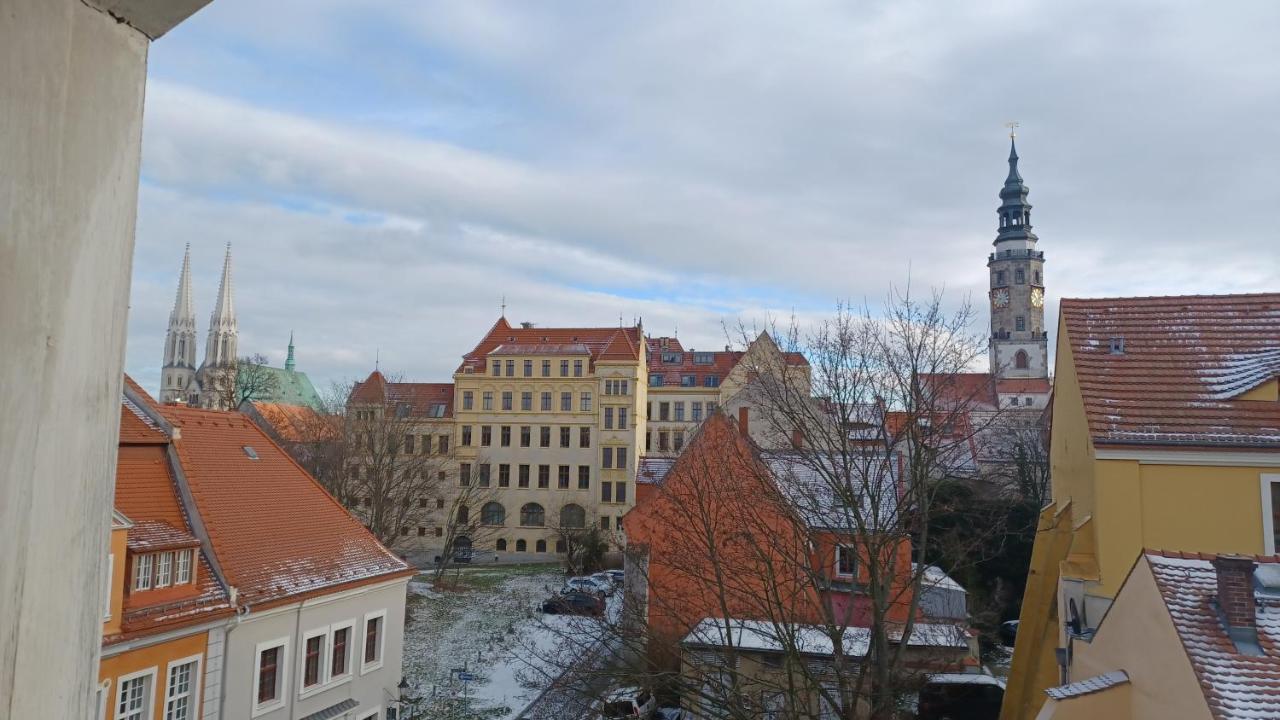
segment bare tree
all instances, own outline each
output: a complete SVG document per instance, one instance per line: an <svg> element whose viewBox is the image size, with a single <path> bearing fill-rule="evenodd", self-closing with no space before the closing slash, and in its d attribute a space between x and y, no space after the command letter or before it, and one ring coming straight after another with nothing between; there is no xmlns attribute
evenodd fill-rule
<svg viewBox="0 0 1280 720"><path fill-rule="evenodd" d="M275 372L268 366L268 360L262 353L238 358L231 365L218 368L209 375L209 382L212 386L211 390L216 396L218 407L230 409L238 409L243 407L244 403L269 399L279 392L279 379Z"/></svg>
<svg viewBox="0 0 1280 720"><path fill-rule="evenodd" d="M497 492L491 485L491 479L486 477L466 478L464 485L460 475L459 487L454 488L449 494L451 499L446 501L442 521L443 542L440 556L435 569L435 578L439 580L450 566L463 559L470 561L478 543L493 536L507 521L505 507L497 502Z"/></svg>

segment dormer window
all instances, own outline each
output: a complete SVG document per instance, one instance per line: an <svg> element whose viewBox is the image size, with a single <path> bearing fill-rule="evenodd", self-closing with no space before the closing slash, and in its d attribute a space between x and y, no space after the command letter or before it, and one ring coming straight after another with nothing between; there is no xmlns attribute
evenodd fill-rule
<svg viewBox="0 0 1280 720"><path fill-rule="evenodd" d="M667 364L678 364L682 362L682 353L676 352L664 352L661 356L661 362Z"/></svg>
<svg viewBox="0 0 1280 720"><path fill-rule="evenodd" d="M134 591L148 590L152 587L153 567L154 558L152 554L138 556L135 561L135 570Z"/></svg>
<svg viewBox="0 0 1280 720"><path fill-rule="evenodd" d="M709 365L714 363L714 354L710 352L699 352L694 353L693 362L696 364L705 364Z"/></svg>
<svg viewBox="0 0 1280 720"><path fill-rule="evenodd" d="M193 579L192 567L194 550L189 548L173 551L168 551L134 555L133 591L142 591L180 585L190 584Z"/></svg>

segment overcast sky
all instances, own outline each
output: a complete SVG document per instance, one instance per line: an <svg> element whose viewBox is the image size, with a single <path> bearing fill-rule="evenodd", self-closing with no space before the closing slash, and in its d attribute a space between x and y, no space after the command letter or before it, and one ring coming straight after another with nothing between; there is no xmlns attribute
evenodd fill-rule
<svg viewBox="0 0 1280 720"><path fill-rule="evenodd" d="M163 340L184 246L190 242L201 357L225 242L232 242L241 354L260 352L280 364L292 329L299 363L316 384L367 375L380 351L383 369L419 381L443 381L496 318L505 294L508 319L550 325L614 325L641 315L649 334L678 334L687 348L724 345L723 323L827 314L838 299L877 303L892 283L944 288L954 303L971 294L985 310L986 271L1009 144L1004 122L1019 120L1019 149L1045 265L1051 328L1061 297L1239 292L1280 289L1280 121L1280 2L1035 2L466 2L291 0L217 0L151 47L127 369L151 391L158 386Z"/></svg>

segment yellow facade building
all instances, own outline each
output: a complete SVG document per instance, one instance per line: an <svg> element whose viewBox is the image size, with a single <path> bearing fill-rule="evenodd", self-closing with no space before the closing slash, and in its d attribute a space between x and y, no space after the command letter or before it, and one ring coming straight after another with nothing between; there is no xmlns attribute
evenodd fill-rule
<svg viewBox="0 0 1280 720"><path fill-rule="evenodd" d="M1046 689L1074 682L1070 659L1080 643L1089 643L1143 549L1260 555L1276 552L1280 486L1280 294L1062 300L1051 416L1052 503L1042 512L1022 608L1021 619L1002 719L1035 719L1046 699Z"/></svg>

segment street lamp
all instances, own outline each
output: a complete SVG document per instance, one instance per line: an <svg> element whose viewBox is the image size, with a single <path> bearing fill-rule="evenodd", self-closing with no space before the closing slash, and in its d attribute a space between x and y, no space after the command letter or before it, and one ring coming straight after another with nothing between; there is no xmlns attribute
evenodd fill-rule
<svg viewBox="0 0 1280 720"><path fill-rule="evenodd" d="M403 676L397 686L398 693L396 699L398 705L397 714L393 714L391 708L388 709L387 720L412 720L418 716L418 705L423 699L408 692L412 687Z"/></svg>

